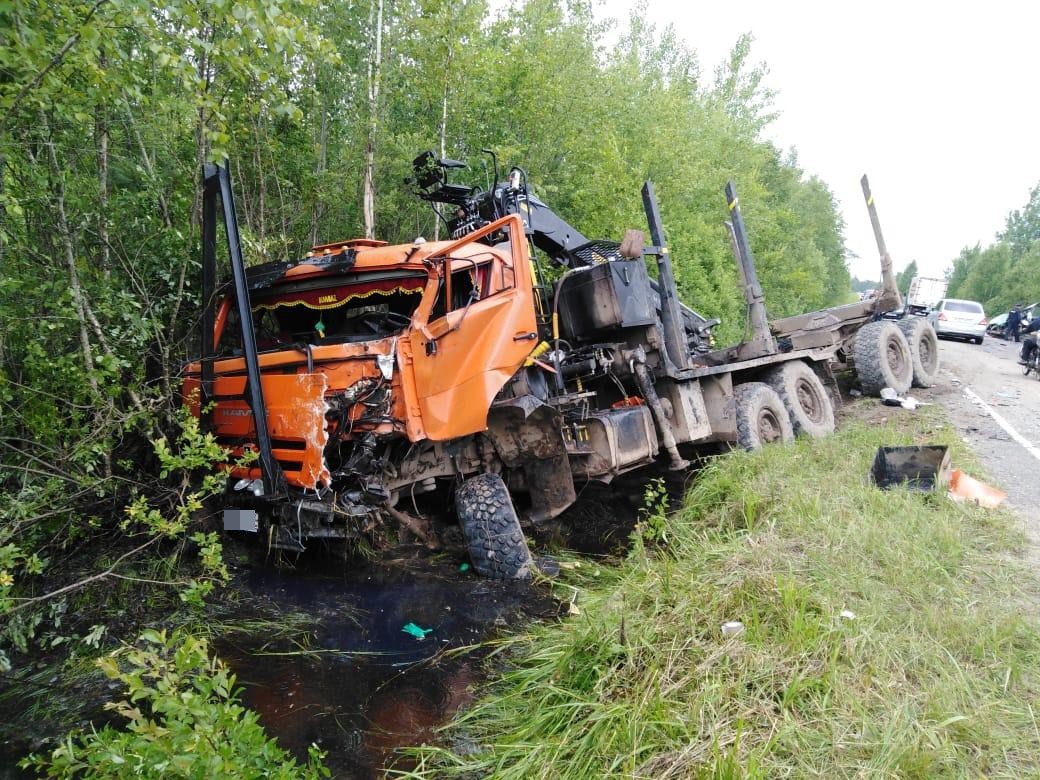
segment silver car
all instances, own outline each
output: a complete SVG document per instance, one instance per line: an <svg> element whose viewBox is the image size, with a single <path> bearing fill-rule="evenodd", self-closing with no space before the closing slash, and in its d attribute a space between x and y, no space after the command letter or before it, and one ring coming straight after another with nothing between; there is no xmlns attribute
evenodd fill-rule
<svg viewBox="0 0 1040 780"><path fill-rule="evenodd" d="M939 302L936 307L929 312L928 319L932 324L937 335L966 338L980 345L985 334L988 322L981 304L975 301L952 299L944 299Z"/></svg>

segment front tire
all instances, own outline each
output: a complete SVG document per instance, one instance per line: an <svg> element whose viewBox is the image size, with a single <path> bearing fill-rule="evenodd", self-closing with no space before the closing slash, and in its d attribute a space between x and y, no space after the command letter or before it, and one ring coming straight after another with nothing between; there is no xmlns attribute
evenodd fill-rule
<svg viewBox="0 0 1040 780"><path fill-rule="evenodd" d="M832 433L835 427L834 410L828 393L823 383L810 365L801 360L792 360L776 367L767 374L765 381L778 395L790 417L793 431L796 436L805 435L814 438L821 438Z"/></svg>
<svg viewBox="0 0 1040 780"><path fill-rule="evenodd" d="M913 376L913 369L909 345L901 330L890 320L880 320L863 325L856 335L853 351L853 355L856 371L863 393L867 395L878 395L883 388L890 387L900 396L910 389Z"/></svg>
<svg viewBox="0 0 1040 780"><path fill-rule="evenodd" d="M794 434L790 417L779 395L769 386L760 382L749 382L738 385L734 391L734 398L737 426L737 445L746 450L757 450L769 443L785 443L793 440Z"/></svg>
<svg viewBox="0 0 1040 780"><path fill-rule="evenodd" d="M498 474L486 473L469 478L456 490L455 501L456 510L474 569L482 576L498 580L528 579L532 576L533 564L531 555L505 483Z"/></svg>
<svg viewBox="0 0 1040 780"><path fill-rule="evenodd" d="M927 388L935 385L939 367L939 357L938 340L934 329L928 321L916 317L911 317L899 321L898 326L908 342L912 366L912 385L916 387Z"/></svg>

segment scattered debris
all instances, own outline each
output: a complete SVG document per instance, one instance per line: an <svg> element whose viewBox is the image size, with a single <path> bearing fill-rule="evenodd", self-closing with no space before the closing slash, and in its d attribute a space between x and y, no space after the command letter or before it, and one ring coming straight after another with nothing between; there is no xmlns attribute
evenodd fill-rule
<svg viewBox="0 0 1040 780"><path fill-rule="evenodd" d="M739 635L744 632L744 624L739 621L729 621L721 624L721 631L724 638L731 638Z"/></svg>
<svg viewBox="0 0 1040 780"><path fill-rule="evenodd" d="M576 603L578 599L579 591L577 587L573 586L568 586L572 592L571 598L567 607L567 614L572 615L580 615L581 612Z"/></svg>
<svg viewBox="0 0 1040 780"><path fill-rule="evenodd" d="M839 617L846 620L856 620L856 614L852 611L848 609L844 609L839 613Z"/></svg>
<svg viewBox="0 0 1040 780"><path fill-rule="evenodd" d="M534 561L537 570L543 575L547 577L554 577L559 575L561 567L558 561L554 558L550 556L538 556Z"/></svg>
<svg viewBox="0 0 1040 780"><path fill-rule="evenodd" d="M882 388L880 393L883 404L889 406L898 406L912 411L921 406L931 405L931 403L919 401L911 396L901 397L891 388Z"/></svg>
<svg viewBox="0 0 1040 780"><path fill-rule="evenodd" d="M857 398L863 395L861 391L857 389L853 388L849 392L850 397Z"/></svg>
<svg viewBox="0 0 1040 780"><path fill-rule="evenodd" d="M943 445L913 445L915 446L879 447L870 472L870 481L883 490L892 487L904 486L914 491L929 492L940 486L948 484L950 480L950 462L948 448Z"/></svg>
<svg viewBox="0 0 1040 780"><path fill-rule="evenodd" d="M1018 402L1020 399L1020 393L1014 389L1009 391L997 392L990 396L989 401L991 405L1008 406L1013 405L1013 402Z"/></svg>
<svg viewBox="0 0 1040 780"><path fill-rule="evenodd" d="M426 635L432 632L433 628L424 629L410 622L403 626L402 631L415 638L416 640L421 641L425 639Z"/></svg>
<svg viewBox="0 0 1040 780"><path fill-rule="evenodd" d="M467 562L465 562L460 565L458 570L463 573L468 572L472 566Z"/></svg>
<svg viewBox="0 0 1040 780"><path fill-rule="evenodd" d="M959 469L953 469L950 478L948 494L952 500L959 502L972 502L982 507L989 508L997 508L1007 497L1006 493L985 483L975 479L965 474Z"/></svg>

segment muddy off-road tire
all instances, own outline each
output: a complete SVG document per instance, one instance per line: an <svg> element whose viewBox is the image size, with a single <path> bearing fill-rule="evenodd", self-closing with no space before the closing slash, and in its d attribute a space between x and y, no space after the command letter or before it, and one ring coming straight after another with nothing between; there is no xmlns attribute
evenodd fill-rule
<svg viewBox="0 0 1040 780"><path fill-rule="evenodd" d="M456 490L455 501L456 510L474 568L478 574L496 580L527 579L532 576L533 564L531 555L505 483L499 475L488 473L469 478Z"/></svg>
<svg viewBox="0 0 1040 780"><path fill-rule="evenodd" d="M834 409L828 392L822 381L809 364L801 360L792 360L777 366L766 375L765 381L779 396L790 417L795 436L804 435L814 438L821 438L833 432L835 426Z"/></svg>
<svg viewBox="0 0 1040 780"><path fill-rule="evenodd" d="M939 367L939 357L938 340L933 327L928 321L921 317L911 316L898 321L898 326L908 342L913 370L912 375L912 383L914 387L927 388L935 385Z"/></svg>
<svg viewBox="0 0 1040 780"><path fill-rule="evenodd" d="M883 388L890 387L899 395L906 393L912 384L913 366L906 337L894 322L886 319L866 324L857 332L853 352L855 368L864 395L878 395Z"/></svg>
<svg viewBox="0 0 1040 780"><path fill-rule="evenodd" d="M749 382L738 385L734 391L737 428L737 445L745 450L756 450L767 444L789 442L793 440L794 436L790 417L779 395L769 386L760 382Z"/></svg>

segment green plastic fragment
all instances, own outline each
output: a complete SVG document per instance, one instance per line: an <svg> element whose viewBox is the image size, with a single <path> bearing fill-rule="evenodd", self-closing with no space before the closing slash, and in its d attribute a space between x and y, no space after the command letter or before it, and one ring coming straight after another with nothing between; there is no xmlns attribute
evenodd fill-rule
<svg viewBox="0 0 1040 780"><path fill-rule="evenodd" d="M471 568L469 563L463 562L459 567L459 571L462 572L467 572Z"/></svg>
<svg viewBox="0 0 1040 780"><path fill-rule="evenodd" d="M424 639L427 634L433 631L433 628L424 629L411 622L402 627L402 631L410 635L420 641Z"/></svg>

